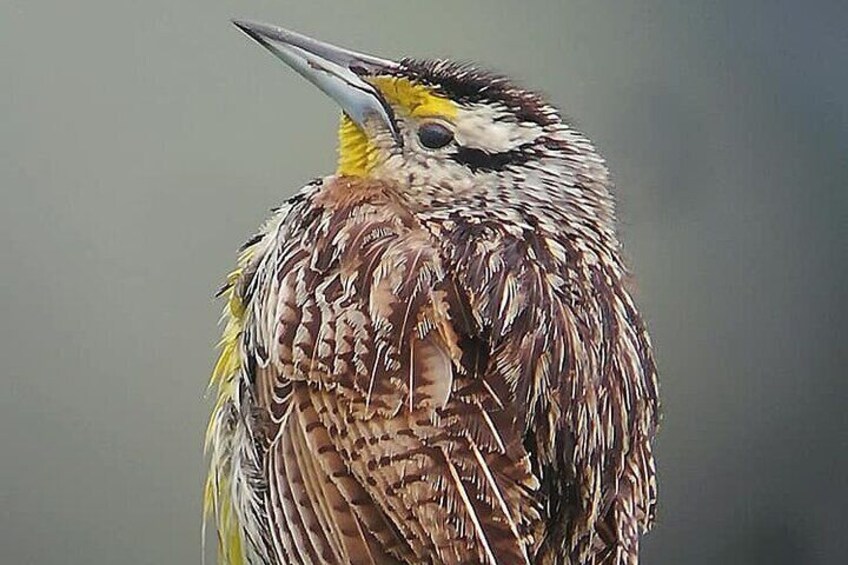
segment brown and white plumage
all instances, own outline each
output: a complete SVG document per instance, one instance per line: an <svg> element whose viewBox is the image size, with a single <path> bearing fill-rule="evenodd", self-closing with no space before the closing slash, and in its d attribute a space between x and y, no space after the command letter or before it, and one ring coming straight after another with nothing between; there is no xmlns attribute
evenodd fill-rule
<svg viewBox="0 0 848 565"><path fill-rule="evenodd" d="M656 376L648 337L627 288L605 167L592 146L540 98L491 75L451 64L406 61L365 74L388 108L395 132L382 129L379 120L342 123L340 174L311 182L279 209L246 246L226 288L228 325L214 379L220 393L208 434L213 463L206 497L216 512L222 561L232 563L636 563L639 537L651 524L656 497L651 443L657 420ZM420 125L436 118L451 127L455 144L435 152L420 144Z"/></svg>

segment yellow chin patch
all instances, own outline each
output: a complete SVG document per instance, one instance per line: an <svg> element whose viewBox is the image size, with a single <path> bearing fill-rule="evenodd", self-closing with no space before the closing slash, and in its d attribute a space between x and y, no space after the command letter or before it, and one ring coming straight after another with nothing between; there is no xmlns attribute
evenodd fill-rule
<svg viewBox="0 0 848 565"><path fill-rule="evenodd" d="M381 93L398 114L410 116L414 118L437 117L451 121L457 115L457 107L451 100L433 92L430 88L419 84L415 84L404 78L386 77L377 77L369 80ZM349 118L343 113L339 129L339 157L337 174L348 176L362 177L367 175L377 163L378 156L377 149L370 141L365 133Z"/></svg>
<svg viewBox="0 0 848 565"><path fill-rule="evenodd" d="M339 141L339 157L337 171L337 175L360 177L365 176L374 166L376 159L376 149L362 129L346 115L342 114L338 133Z"/></svg>

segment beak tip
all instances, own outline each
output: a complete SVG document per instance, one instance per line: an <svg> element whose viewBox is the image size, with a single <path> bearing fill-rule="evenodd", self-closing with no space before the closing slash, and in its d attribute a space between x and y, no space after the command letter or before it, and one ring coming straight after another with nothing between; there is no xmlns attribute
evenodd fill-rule
<svg viewBox="0 0 848 565"><path fill-rule="evenodd" d="M249 35L252 33L252 27L251 22L244 20L234 18L229 21L241 31Z"/></svg>

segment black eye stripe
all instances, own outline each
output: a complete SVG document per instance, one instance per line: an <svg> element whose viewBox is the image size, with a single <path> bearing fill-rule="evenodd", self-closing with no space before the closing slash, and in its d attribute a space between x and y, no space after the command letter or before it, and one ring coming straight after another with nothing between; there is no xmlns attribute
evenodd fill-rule
<svg viewBox="0 0 848 565"><path fill-rule="evenodd" d="M453 141L453 132L447 127L437 122L427 122L420 125L418 132L418 137L422 146L431 149L438 149L444 147Z"/></svg>
<svg viewBox="0 0 848 565"><path fill-rule="evenodd" d="M534 152L531 144L526 144L520 148L503 152L489 153L479 148L460 147L449 157L456 162L466 166L473 172L483 171L484 172L494 172L501 171L512 165L519 165L525 163L534 157Z"/></svg>

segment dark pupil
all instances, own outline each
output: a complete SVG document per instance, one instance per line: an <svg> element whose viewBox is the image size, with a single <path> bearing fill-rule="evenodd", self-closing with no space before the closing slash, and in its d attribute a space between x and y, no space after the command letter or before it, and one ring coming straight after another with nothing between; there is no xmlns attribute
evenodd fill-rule
<svg viewBox="0 0 848 565"><path fill-rule="evenodd" d="M419 127L418 134L420 142L424 147L432 149L442 148L451 142L453 138L453 133L446 127L438 123L425 123Z"/></svg>

